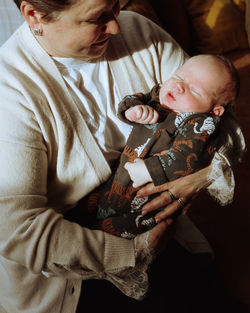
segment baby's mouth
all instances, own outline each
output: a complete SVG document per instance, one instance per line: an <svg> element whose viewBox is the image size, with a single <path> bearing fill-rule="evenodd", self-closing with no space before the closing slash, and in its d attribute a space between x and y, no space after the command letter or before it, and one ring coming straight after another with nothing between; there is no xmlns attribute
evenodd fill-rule
<svg viewBox="0 0 250 313"><path fill-rule="evenodd" d="M174 101L176 101L176 99L173 94L172 92L168 92L167 95L167 100Z"/></svg>

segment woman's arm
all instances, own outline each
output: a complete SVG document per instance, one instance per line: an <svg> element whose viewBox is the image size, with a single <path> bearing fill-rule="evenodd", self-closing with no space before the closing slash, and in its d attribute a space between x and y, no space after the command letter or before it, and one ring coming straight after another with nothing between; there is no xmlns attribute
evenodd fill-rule
<svg viewBox="0 0 250 313"><path fill-rule="evenodd" d="M217 151L214 156L211 163L208 167L201 170L195 173L178 179L156 187L152 184L149 184L143 188L138 192L139 197L161 192L163 193L146 205L143 210L146 213L166 205L166 209L156 215L159 221L170 216L180 208L184 212L189 208L190 204L188 204L182 209L180 201L177 200L181 198L182 202L187 203L197 196L202 189L206 188L209 194L222 205L228 205L233 199L235 184L232 166L240 162L245 150L245 141L240 127L237 121L231 112L226 112L221 120L219 142ZM171 199L171 194L174 195L175 199Z"/></svg>

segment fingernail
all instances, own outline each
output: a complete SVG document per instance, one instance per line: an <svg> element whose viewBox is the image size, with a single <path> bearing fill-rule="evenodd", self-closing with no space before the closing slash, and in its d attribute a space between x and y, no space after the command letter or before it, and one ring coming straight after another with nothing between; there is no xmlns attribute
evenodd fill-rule
<svg viewBox="0 0 250 313"><path fill-rule="evenodd" d="M171 225L173 222L173 220L171 219L167 219L166 221L168 225Z"/></svg>

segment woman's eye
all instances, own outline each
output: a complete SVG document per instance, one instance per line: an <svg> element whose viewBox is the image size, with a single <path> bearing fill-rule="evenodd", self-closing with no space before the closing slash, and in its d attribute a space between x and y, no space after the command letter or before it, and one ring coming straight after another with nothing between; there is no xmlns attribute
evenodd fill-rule
<svg viewBox="0 0 250 313"><path fill-rule="evenodd" d="M97 17L96 18L87 20L87 23L92 24L99 24L104 21L107 15L106 11L105 13L104 11L102 14Z"/></svg>
<svg viewBox="0 0 250 313"><path fill-rule="evenodd" d="M103 19L103 15L104 14L100 15L97 19L89 20L86 22L92 24L97 24Z"/></svg>
<svg viewBox="0 0 250 313"><path fill-rule="evenodd" d="M119 14L120 10L120 4L118 0L114 6L113 5L112 11L108 12L104 12L96 19L86 21L91 24L98 24L102 23L104 24L111 20Z"/></svg>
<svg viewBox="0 0 250 313"><path fill-rule="evenodd" d="M87 23L92 24L98 23L97 22L97 20L88 20Z"/></svg>

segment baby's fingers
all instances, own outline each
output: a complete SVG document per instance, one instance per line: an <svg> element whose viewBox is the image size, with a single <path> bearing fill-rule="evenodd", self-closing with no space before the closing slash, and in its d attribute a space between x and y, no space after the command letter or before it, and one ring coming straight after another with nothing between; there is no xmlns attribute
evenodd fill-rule
<svg viewBox="0 0 250 313"><path fill-rule="evenodd" d="M141 119L136 122L143 124L153 124L157 122L159 116L158 112L151 107L146 105L144 106L142 106L142 114L140 118Z"/></svg>

